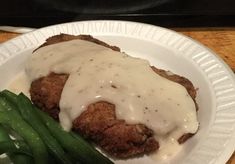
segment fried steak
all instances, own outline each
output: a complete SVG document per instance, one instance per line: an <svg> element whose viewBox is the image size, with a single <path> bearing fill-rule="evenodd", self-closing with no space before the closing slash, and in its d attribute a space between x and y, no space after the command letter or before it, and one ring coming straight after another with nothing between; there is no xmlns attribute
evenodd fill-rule
<svg viewBox="0 0 235 164"><path fill-rule="evenodd" d="M142 124L128 124L123 120L117 119L115 113L115 105L105 101L101 101L89 105L83 113L73 121L73 130L77 131L86 138L90 139L93 141L109 154L116 157L125 158L155 151L159 148L159 144L153 136L153 131L144 125ZM64 86L69 76L68 74L56 74L52 72L48 76L40 78L32 82L30 90L31 98L34 104L54 118L58 120L60 97ZM45 43L38 48L48 45L70 40L77 39L85 40L99 44L109 48L115 51L121 51L118 47L109 45L88 35L82 35L76 36L64 34L60 34L47 39ZM195 103L196 91L192 83L187 79L181 76L173 74L169 74L165 71L152 66L153 71L161 76L178 83L185 87ZM178 140L179 143L183 143L194 134L188 134L181 136Z"/></svg>

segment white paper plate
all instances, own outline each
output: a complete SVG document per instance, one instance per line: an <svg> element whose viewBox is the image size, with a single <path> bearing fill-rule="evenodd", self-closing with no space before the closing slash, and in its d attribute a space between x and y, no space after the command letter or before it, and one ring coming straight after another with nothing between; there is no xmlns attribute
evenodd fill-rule
<svg viewBox="0 0 235 164"><path fill-rule="evenodd" d="M198 115L200 123L200 130L196 135L185 143L182 151L173 159L172 163L197 164L222 164L226 162L234 150L235 146L235 79L233 73L225 63L214 53L199 43L187 37L172 31L160 27L139 23L120 21L85 21L81 22L77 22L57 25L44 28L25 34L4 43L0 47L0 89L4 89L13 78L24 69L24 64L26 59L36 47L43 43L45 39L56 34L65 33L74 35L83 34L90 34L110 44L117 46L130 55L147 59L156 67L165 69L184 76L191 80L195 87L199 88L197 99L199 107ZM128 160L127 163L153 163L146 157L140 159ZM118 163L123 163L123 161L118 161Z"/></svg>

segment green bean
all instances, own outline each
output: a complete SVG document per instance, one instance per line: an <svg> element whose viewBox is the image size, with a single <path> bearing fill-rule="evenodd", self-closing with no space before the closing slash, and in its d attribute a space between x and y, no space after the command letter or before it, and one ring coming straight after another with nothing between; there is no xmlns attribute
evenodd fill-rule
<svg viewBox="0 0 235 164"><path fill-rule="evenodd" d="M48 154L47 149L40 137L35 130L22 119L15 106L5 98L1 96L0 97L0 123L8 125L10 127L20 135L26 142L29 146L32 151L34 159L35 164L44 164L48 163Z"/></svg>
<svg viewBox="0 0 235 164"><path fill-rule="evenodd" d="M33 162L33 158L30 157L26 155L14 153L13 158L12 156L11 160L13 163L14 164L32 164Z"/></svg>
<svg viewBox="0 0 235 164"><path fill-rule="evenodd" d="M7 155L14 164L30 164L32 163L32 159L31 157L24 154L18 154L14 151L15 152L8 152L4 150L4 153L8 154ZM10 145L13 145L12 141L4 127L1 124L0 126L0 148L1 150L4 145L3 146L2 142L9 142ZM18 145L19 149L20 149L23 147L20 145ZM28 149L27 151L29 151Z"/></svg>
<svg viewBox="0 0 235 164"><path fill-rule="evenodd" d="M22 93L18 95L17 100L18 108L24 120L34 128L38 133L47 146L51 153L51 154L55 156L59 163L66 164L70 164L72 163L68 157L65 153L63 149L57 141L51 134L50 132L43 123L40 118L36 113L35 110L32 105L30 100Z"/></svg>
<svg viewBox="0 0 235 164"><path fill-rule="evenodd" d="M9 141L1 141L0 144L0 154L7 153L19 153L31 156L32 158L32 154L29 147L28 146L24 141L16 140L11 140Z"/></svg>
<svg viewBox="0 0 235 164"><path fill-rule="evenodd" d="M62 146L69 154L71 156L82 163L87 163L87 164L91 163L95 163L99 164L100 163L105 164L109 164L114 163L100 153L83 139L78 135L72 132L67 132L62 129L58 122L57 122L45 113L38 109L34 106L36 112L40 117L53 136L59 141ZM5 90L1 93L6 97L10 99L9 100L15 104L17 104L16 99L17 101L17 95L7 90Z"/></svg>
<svg viewBox="0 0 235 164"><path fill-rule="evenodd" d="M112 164L113 162L111 161L96 150L81 137L77 135L76 139L72 134L74 132L69 132L69 133L63 130L59 123L58 123L45 113L41 111L35 107L35 110L44 122L45 124L54 136L61 144L68 153L73 157L78 160L82 163L91 164L95 163L98 164Z"/></svg>
<svg viewBox="0 0 235 164"><path fill-rule="evenodd" d="M6 98L8 98L6 99L10 101L15 105L17 105L17 95L12 92L11 92L8 90L4 90L0 92L0 96L1 95Z"/></svg>
<svg viewBox="0 0 235 164"><path fill-rule="evenodd" d="M2 125L0 123L0 142L5 141L9 141L10 139L9 135L8 134Z"/></svg>

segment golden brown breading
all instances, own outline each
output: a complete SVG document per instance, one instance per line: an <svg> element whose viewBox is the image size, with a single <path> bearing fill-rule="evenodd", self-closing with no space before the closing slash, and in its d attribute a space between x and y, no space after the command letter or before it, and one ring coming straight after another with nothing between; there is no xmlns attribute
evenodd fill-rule
<svg viewBox="0 0 235 164"><path fill-rule="evenodd" d="M158 142L154 139L153 135L153 131L141 124L134 124L132 125L126 124L124 120L120 120L116 118L115 109L115 105L111 104L107 102L102 101L98 102L89 105L86 111L85 111L78 117L73 121L73 128L77 131L82 134L86 137L91 139L100 146L107 152L115 157L124 158L139 154L151 152L159 148Z"/></svg>
<svg viewBox="0 0 235 164"><path fill-rule="evenodd" d="M62 91L66 81L67 81L68 75L64 74L58 74L52 73L47 76L48 77L43 77L36 80L31 83L30 91L31 99L35 104L37 106L44 111L45 111L51 115L51 116L57 120L58 120L59 108L59 103Z"/></svg>

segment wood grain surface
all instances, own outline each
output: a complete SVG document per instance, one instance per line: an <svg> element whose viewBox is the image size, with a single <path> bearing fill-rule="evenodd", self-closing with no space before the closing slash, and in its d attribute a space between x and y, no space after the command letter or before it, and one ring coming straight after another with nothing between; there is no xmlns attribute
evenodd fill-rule
<svg viewBox="0 0 235 164"><path fill-rule="evenodd" d="M235 73L235 28L175 28L177 29L172 29L178 32L188 36L200 42L208 47L218 54L230 67ZM21 34L19 34L13 33L0 31L0 43L1 43L17 36ZM231 157L227 163L228 164L235 164L235 152Z"/></svg>
<svg viewBox="0 0 235 164"><path fill-rule="evenodd" d="M232 69L235 73L235 28L222 28L224 29L218 28L201 28L203 29L198 28L196 29L175 29L175 30L192 38L202 43L211 49L219 55Z"/></svg>

